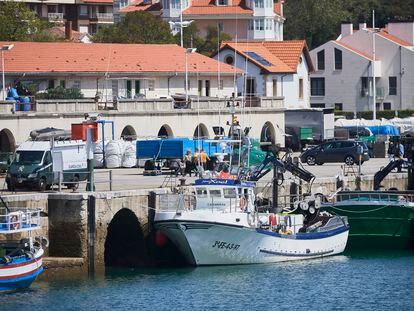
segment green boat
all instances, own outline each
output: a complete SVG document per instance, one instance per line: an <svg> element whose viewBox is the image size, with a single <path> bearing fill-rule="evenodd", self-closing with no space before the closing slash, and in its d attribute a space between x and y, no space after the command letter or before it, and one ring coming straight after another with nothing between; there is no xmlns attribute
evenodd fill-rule
<svg viewBox="0 0 414 311"><path fill-rule="evenodd" d="M335 197L335 202L322 203L322 209L334 214L348 217L350 228L347 250L368 248L373 249L414 249L414 192L410 191L403 192L389 191L350 191L348 192L339 192Z"/></svg>

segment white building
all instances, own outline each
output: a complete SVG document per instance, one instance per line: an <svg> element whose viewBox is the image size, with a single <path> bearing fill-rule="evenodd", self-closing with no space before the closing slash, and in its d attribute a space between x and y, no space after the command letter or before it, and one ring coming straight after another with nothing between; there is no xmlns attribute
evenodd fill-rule
<svg viewBox="0 0 414 311"><path fill-rule="evenodd" d="M56 87L60 85L66 88L75 88L80 90L86 98L94 98L98 93L103 101L112 101L113 97L132 98L136 97L155 98L169 98L175 94L185 94L186 71L188 75L188 83L187 94L196 96L209 97L230 97L234 91L234 76L239 77L243 71L226 64L220 64L214 59L190 51L173 44L92 44L70 43L16 42L0 42L0 46L13 43L13 48L5 53L5 65L6 87L12 86L18 81L25 85L40 91ZM218 79L218 68L220 68L220 74Z"/></svg>
<svg viewBox="0 0 414 311"><path fill-rule="evenodd" d="M240 40L283 40L283 26L285 18L283 16L283 8L284 0L213 0L140 0L134 1L114 0L114 13L124 15L129 12L138 11L145 11L160 16L165 20L173 22L179 22L181 13L183 21L194 21L200 31L202 37L206 36L208 27L211 26ZM173 26L173 32L178 32L179 28Z"/></svg>
<svg viewBox="0 0 414 311"><path fill-rule="evenodd" d="M219 52L213 57L224 63L235 66L244 71L247 74L237 80L237 88L239 94L246 94L247 96L268 97L284 97L284 106L289 109L302 108L309 108L309 72L313 71L313 65L305 40L293 40L291 41L235 42L223 42Z"/></svg>
<svg viewBox="0 0 414 311"><path fill-rule="evenodd" d="M414 109L414 23L393 22L388 24L386 28L374 32L371 28L367 28L365 24L359 24L359 30L354 31L352 24L342 24L341 33L337 40L330 41L311 51L311 56L315 66L315 71L311 75L311 106L316 107L334 107L338 110L355 112L373 110L373 63L375 72L376 92L376 110L391 110ZM373 59L374 41L375 43L375 62Z"/></svg>

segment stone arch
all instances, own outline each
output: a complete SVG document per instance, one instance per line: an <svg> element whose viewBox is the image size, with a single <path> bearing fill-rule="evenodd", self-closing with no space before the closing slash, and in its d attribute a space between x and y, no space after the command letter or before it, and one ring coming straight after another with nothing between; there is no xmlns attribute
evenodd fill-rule
<svg viewBox="0 0 414 311"><path fill-rule="evenodd" d="M12 133L9 129L6 128L0 131L0 152L14 152L16 147L16 142L14 137Z"/></svg>
<svg viewBox="0 0 414 311"><path fill-rule="evenodd" d="M137 135L135 130L131 125L126 125L122 131L121 135L121 139L122 138L126 140L133 140L137 139Z"/></svg>
<svg viewBox="0 0 414 311"><path fill-rule="evenodd" d="M173 132L171 128L168 124L164 124L160 129L158 133L158 137L166 138L170 138L174 137Z"/></svg>
<svg viewBox="0 0 414 311"><path fill-rule="evenodd" d="M209 133L207 128L205 124L201 123L195 128L195 130L193 136L195 138L209 138Z"/></svg>
<svg viewBox="0 0 414 311"><path fill-rule="evenodd" d="M111 221L108 225L104 251L104 258L105 266L132 267L141 267L145 266L147 261L146 246L144 235L141 225L136 215L130 210L126 208L123 208L116 213Z"/></svg>
<svg viewBox="0 0 414 311"><path fill-rule="evenodd" d="M263 125L260 138L261 143L262 142L272 142L274 145L276 142L276 136L275 129L272 123L268 121Z"/></svg>

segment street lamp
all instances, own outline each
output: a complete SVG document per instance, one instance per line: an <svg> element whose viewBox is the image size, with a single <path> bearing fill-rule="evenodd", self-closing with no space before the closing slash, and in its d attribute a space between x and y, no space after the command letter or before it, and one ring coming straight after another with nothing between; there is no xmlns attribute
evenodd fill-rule
<svg viewBox="0 0 414 311"><path fill-rule="evenodd" d="M1 51L2 67L2 77L3 95L3 100L7 99L6 98L6 94L5 77L4 60L4 51L12 50L11 49L15 46L12 44L10 45L4 45L1 47Z"/></svg>
<svg viewBox="0 0 414 311"><path fill-rule="evenodd" d="M191 54L196 52L196 48L188 48L186 49L185 50L185 103L187 106L188 102L188 54Z"/></svg>

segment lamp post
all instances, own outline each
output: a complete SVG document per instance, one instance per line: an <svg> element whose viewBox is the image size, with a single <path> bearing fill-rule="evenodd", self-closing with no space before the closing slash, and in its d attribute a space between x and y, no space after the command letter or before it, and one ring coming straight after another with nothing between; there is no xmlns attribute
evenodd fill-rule
<svg viewBox="0 0 414 311"><path fill-rule="evenodd" d="M10 45L4 45L1 47L1 51L2 69L2 83L3 89L2 87L3 93L3 100L7 99L6 98L6 94L5 77L4 59L4 52L12 49L15 46L12 44Z"/></svg>
<svg viewBox="0 0 414 311"><path fill-rule="evenodd" d="M194 53L196 52L196 48L188 48L186 49L185 50L185 103L187 106L188 102L188 54Z"/></svg>

